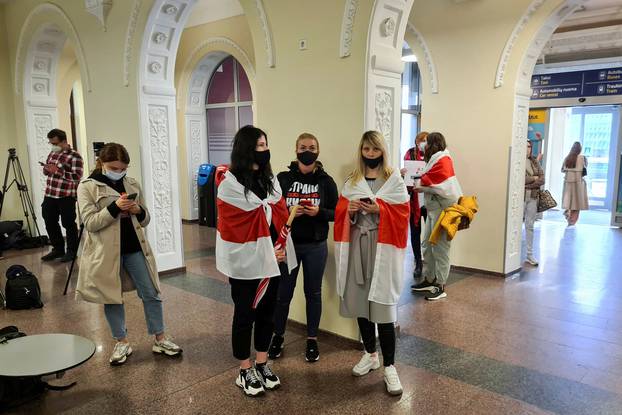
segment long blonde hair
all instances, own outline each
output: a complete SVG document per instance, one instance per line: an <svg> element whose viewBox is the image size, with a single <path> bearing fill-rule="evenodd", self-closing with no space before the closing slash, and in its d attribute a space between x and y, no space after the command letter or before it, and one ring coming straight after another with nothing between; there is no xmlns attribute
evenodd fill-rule
<svg viewBox="0 0 622 415"><path fill-rule="evenodd" d="M356 158L357 162L355 168L350 175L350 180L355 184L357 183L365 177L365 165L362 154L363 146L367 144L373 147L380 149L382 153L382 161L379 166L382 175L385 180L389 178L393 173L393 169L388 165L388 161L387 159L389 156L387 152L386 142L382 134L377 131L370 130L363 134L358 147L358 152Z"/></svg>

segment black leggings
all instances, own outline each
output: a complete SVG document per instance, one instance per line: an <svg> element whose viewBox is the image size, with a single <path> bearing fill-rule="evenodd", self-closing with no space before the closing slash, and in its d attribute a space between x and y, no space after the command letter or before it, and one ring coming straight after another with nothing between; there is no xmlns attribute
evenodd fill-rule
<svg viewBox="0 0 622 415"><path fill-rule="evenodd" d="M378 323L378 331L383 360L383 364L385 367L393 365L395 360L395 356L396 340L394 323ZM376 323L374 323L365 318L358 317L357 320L363 342L366 352L371 353L376 352L376 335L375 331Z"/></svg>
<svg viewBox="0 0 622 415"><path fill-rule="evenodd" d="M234 313L232 325L232 344L234 357L239 360L245 360L251 357L251 340L254 327L254 344L256 352L267 352L269 347L274 325L273 318L280 277L272 277L266 292L254 311L252 307L258 285L261 279L245 280L230 278L231 294L234 304Z"/></svg>

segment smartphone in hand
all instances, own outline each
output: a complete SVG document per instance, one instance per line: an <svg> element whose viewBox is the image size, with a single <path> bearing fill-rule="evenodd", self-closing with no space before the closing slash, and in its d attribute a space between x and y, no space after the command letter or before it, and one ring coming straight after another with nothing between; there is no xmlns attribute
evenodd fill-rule
<svg viewBox="0 0 622 415"><path fill-rule="evenodd" d="M135 200L137 197L137 193L133 193L128 195L127 194L126 199L132 200Z"/></svg>
<svg viewBox="0 0 622 415"><path fill-rule="evenodd" d="M360 201L365 203L367 204L371 204L372 202L373 201L369 198L367 197L365 198L361 198Z"/></svg>

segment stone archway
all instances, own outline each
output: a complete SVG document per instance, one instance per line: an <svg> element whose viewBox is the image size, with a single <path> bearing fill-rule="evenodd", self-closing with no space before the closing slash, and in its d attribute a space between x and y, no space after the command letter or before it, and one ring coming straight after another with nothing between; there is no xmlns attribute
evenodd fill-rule
<svg viewBox="0 0 622 415"><path fill-rule="evenodd" d="M507 275L515 272L521 268L521 247L524 193L524 177L526 154L526 146L528 117L531 94L531 78L536 62L548 40L556 29L563 21L567 17L583 4L586 0L566 0L551 13L531 41L522 59L515 85L515 91L512 134L512 141L510 155L506 225L504 264L504 273ZM504 48L495 79L495 87L503 86L505 67L510 57L513 46L521 32L531 17L545 1L543 0L534 0L514 29Z"/></svg>
<svg viewBox="0 0 622 415"><path fill-rule="evenodd" d="M40 172L39 162L44 161L49 153L49 146L47 136L48 131L58 126L57 77L57 68L65 42L70 41L74 48L86 90L90 91L90 79L83 51L76 30L67 16L58 6L48 3L44 3L33 10L26 19L20 33L15 64L15 93L22 93L31 182L31 193L34 206L42 205L46 179ZM43 219L38 217L39 228L44 229ZM31 36L26 35L36 26L36 28ZM37 21L45 14L45 21Z"/></svg>
<svg viewBox="0 0 622 415"><path fill-rule="evenodd" d="M208 159L207 148L207 130L205 100L210 79L220 63L228 56L233 56L243 68L249 78L254 97L254 84L255 72L251 61L242 48L230 39L222 37L214 37L206 40L196 47L184 67L184 72L189 74L186 84L182 83L181 88L184 88L185 96L184 124L186 152L188 181L188 189L190 212L190 219L198 219L198 191L196 183L198 168L201 162Z"/></svg>

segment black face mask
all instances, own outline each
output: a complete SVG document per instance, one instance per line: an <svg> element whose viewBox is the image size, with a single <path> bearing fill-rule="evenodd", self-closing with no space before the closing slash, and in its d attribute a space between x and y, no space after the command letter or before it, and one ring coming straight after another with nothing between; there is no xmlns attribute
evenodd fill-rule
<svg viewBox="0 0 622 415"><path fill-rule="evenodd" d="M363 156L363 160L365 165L370 168L373 169L377 167L382 162L383 158L383 156L373 159Z"/></svg>
<svg viewBox="0 0 622 415"><path fill-rule="evenodd" d="M297 158L303 165L308 166L312 164L317 160L318 156L318 154L310 151L303 151L305 152L297 153Z"/></svg>
<svg viewBox="0 0 622 415"><path fill-rule="evenodd" d="M265 167L269 164L270 160L270 153L269 149L264 151L255 151L254 156L254 160L260 169L266 168Z"/></svg>

